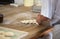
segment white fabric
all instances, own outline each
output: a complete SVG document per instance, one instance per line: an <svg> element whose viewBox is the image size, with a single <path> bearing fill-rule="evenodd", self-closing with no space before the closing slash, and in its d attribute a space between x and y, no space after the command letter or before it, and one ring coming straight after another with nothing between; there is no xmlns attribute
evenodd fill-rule
<svg viewBox="0 0 60 39"><path fill-rule="evenodd" d="M41 1L42 3L41 15L45 16L46 17L50 18L52 17L48 14L50 14L49 7L50 3L49 5L49 0L43 0Z"/></svg>
<svg viewBox="0 0 60 39"><path fill-rule="evenodd" d="M60 39L60 24L56 24L58 25L54 25L56 26L52 29L54 29L52 33L53 33L53 39Z"/></svg>
<svg viewBox="0 0 60 39"><path fill-rule="evenodd" d="M53 16L55 11L56 5L56 0L41 0L42 6L41 11L41 15L45 16L46 17L51 19L52 18L52 14Z"/></svg>
<svg viewBox="0 0 60 39"><path fill-rule="evenodd" d="M60 0L41 0L42 3L41 14L42 15L53 20L51 20L51 24L53 24L57 22L58 21L60 21ZM49 39L54 39L51 37L53 37L51 33L48 34L50 35L45 37L42 39L46 39L44 38ZM52 18L53 18L54 19L52 19ZM46 37L47 37L48 38L46 38Z"/></svg>
<svg viewBox="0 0 60 39"><path fill-rule="evenodd" d="M49 39L53 39L53 35L51 31L49 34Z"/></svg>

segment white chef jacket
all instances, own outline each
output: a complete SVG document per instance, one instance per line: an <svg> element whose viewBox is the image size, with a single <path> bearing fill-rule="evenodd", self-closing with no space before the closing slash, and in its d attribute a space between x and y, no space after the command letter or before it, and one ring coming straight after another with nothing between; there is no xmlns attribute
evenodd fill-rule
<svg viewBox="0 0 60 39"><path fill-rule="evenodd" d="M41 11L41 15L42 15L50 19L52 19L50 23L51 25L55 24L53 25L60 24L60 0L41 0L42 6Z"/></svg>
<svg viewBox="0 0 60 39"><path fill-rule="evenodd" d="M41 11L41 15L42 15L46 17L51 19L53 16L55 12L56 8L57 0L41 0L42 6Z"/></svg>

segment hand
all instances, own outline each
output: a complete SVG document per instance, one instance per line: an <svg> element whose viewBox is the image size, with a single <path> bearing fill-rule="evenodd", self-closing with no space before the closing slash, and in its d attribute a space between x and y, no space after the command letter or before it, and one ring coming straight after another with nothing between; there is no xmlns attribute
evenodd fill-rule
<svg viewBox="0 0 60 39"><path fill-rule="evenodd" d="M41 34L40 34L39 38L40 36L40 38L46 36L52 31L53 31L53 28L49 29L45 31Z"/></svg>
<svg viewBox="0 0 60 39"><path fill-rule="evenodd" d="M43 16L43 15L38 14L36 22L37 20L38 24L41 24L41 22L49 20L48 18Z"/></svg>
<svg viewBox="0 0 60 39"><path fill-rule="evenodd" d="M53 31L53 28L49 29L43 33L45 34L43 35L48 35L49 32Z"/></svg>

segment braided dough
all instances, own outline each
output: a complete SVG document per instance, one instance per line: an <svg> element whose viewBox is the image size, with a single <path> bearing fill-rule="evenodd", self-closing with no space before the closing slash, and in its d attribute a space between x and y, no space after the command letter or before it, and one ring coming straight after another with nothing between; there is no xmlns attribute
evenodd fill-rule
<svg viewBox="0 0 60 39"><path fill-rule="evenodd" d="M25 20L21 21L21 23L28 24L38 24L35 19L33 20Z"/></svg>

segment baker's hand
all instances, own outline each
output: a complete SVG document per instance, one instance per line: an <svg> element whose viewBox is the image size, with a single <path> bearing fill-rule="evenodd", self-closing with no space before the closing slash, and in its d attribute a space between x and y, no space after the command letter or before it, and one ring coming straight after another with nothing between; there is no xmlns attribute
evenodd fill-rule
<svg viewBox="0 0 60 39"><path fill-rule="evenodd" d="M53 32L53 28L47 30L41 34L40 35L39 37L41 38L48 35L52 30Z"/></svg>
<svg viewBox="0 0 60 39"><path fill-rule="evenodd" d="M38 14L37 19L38 20L36 20L39 25L41 24L41 22L49 20L48 18L43 16L43 15Z"/></svg>

